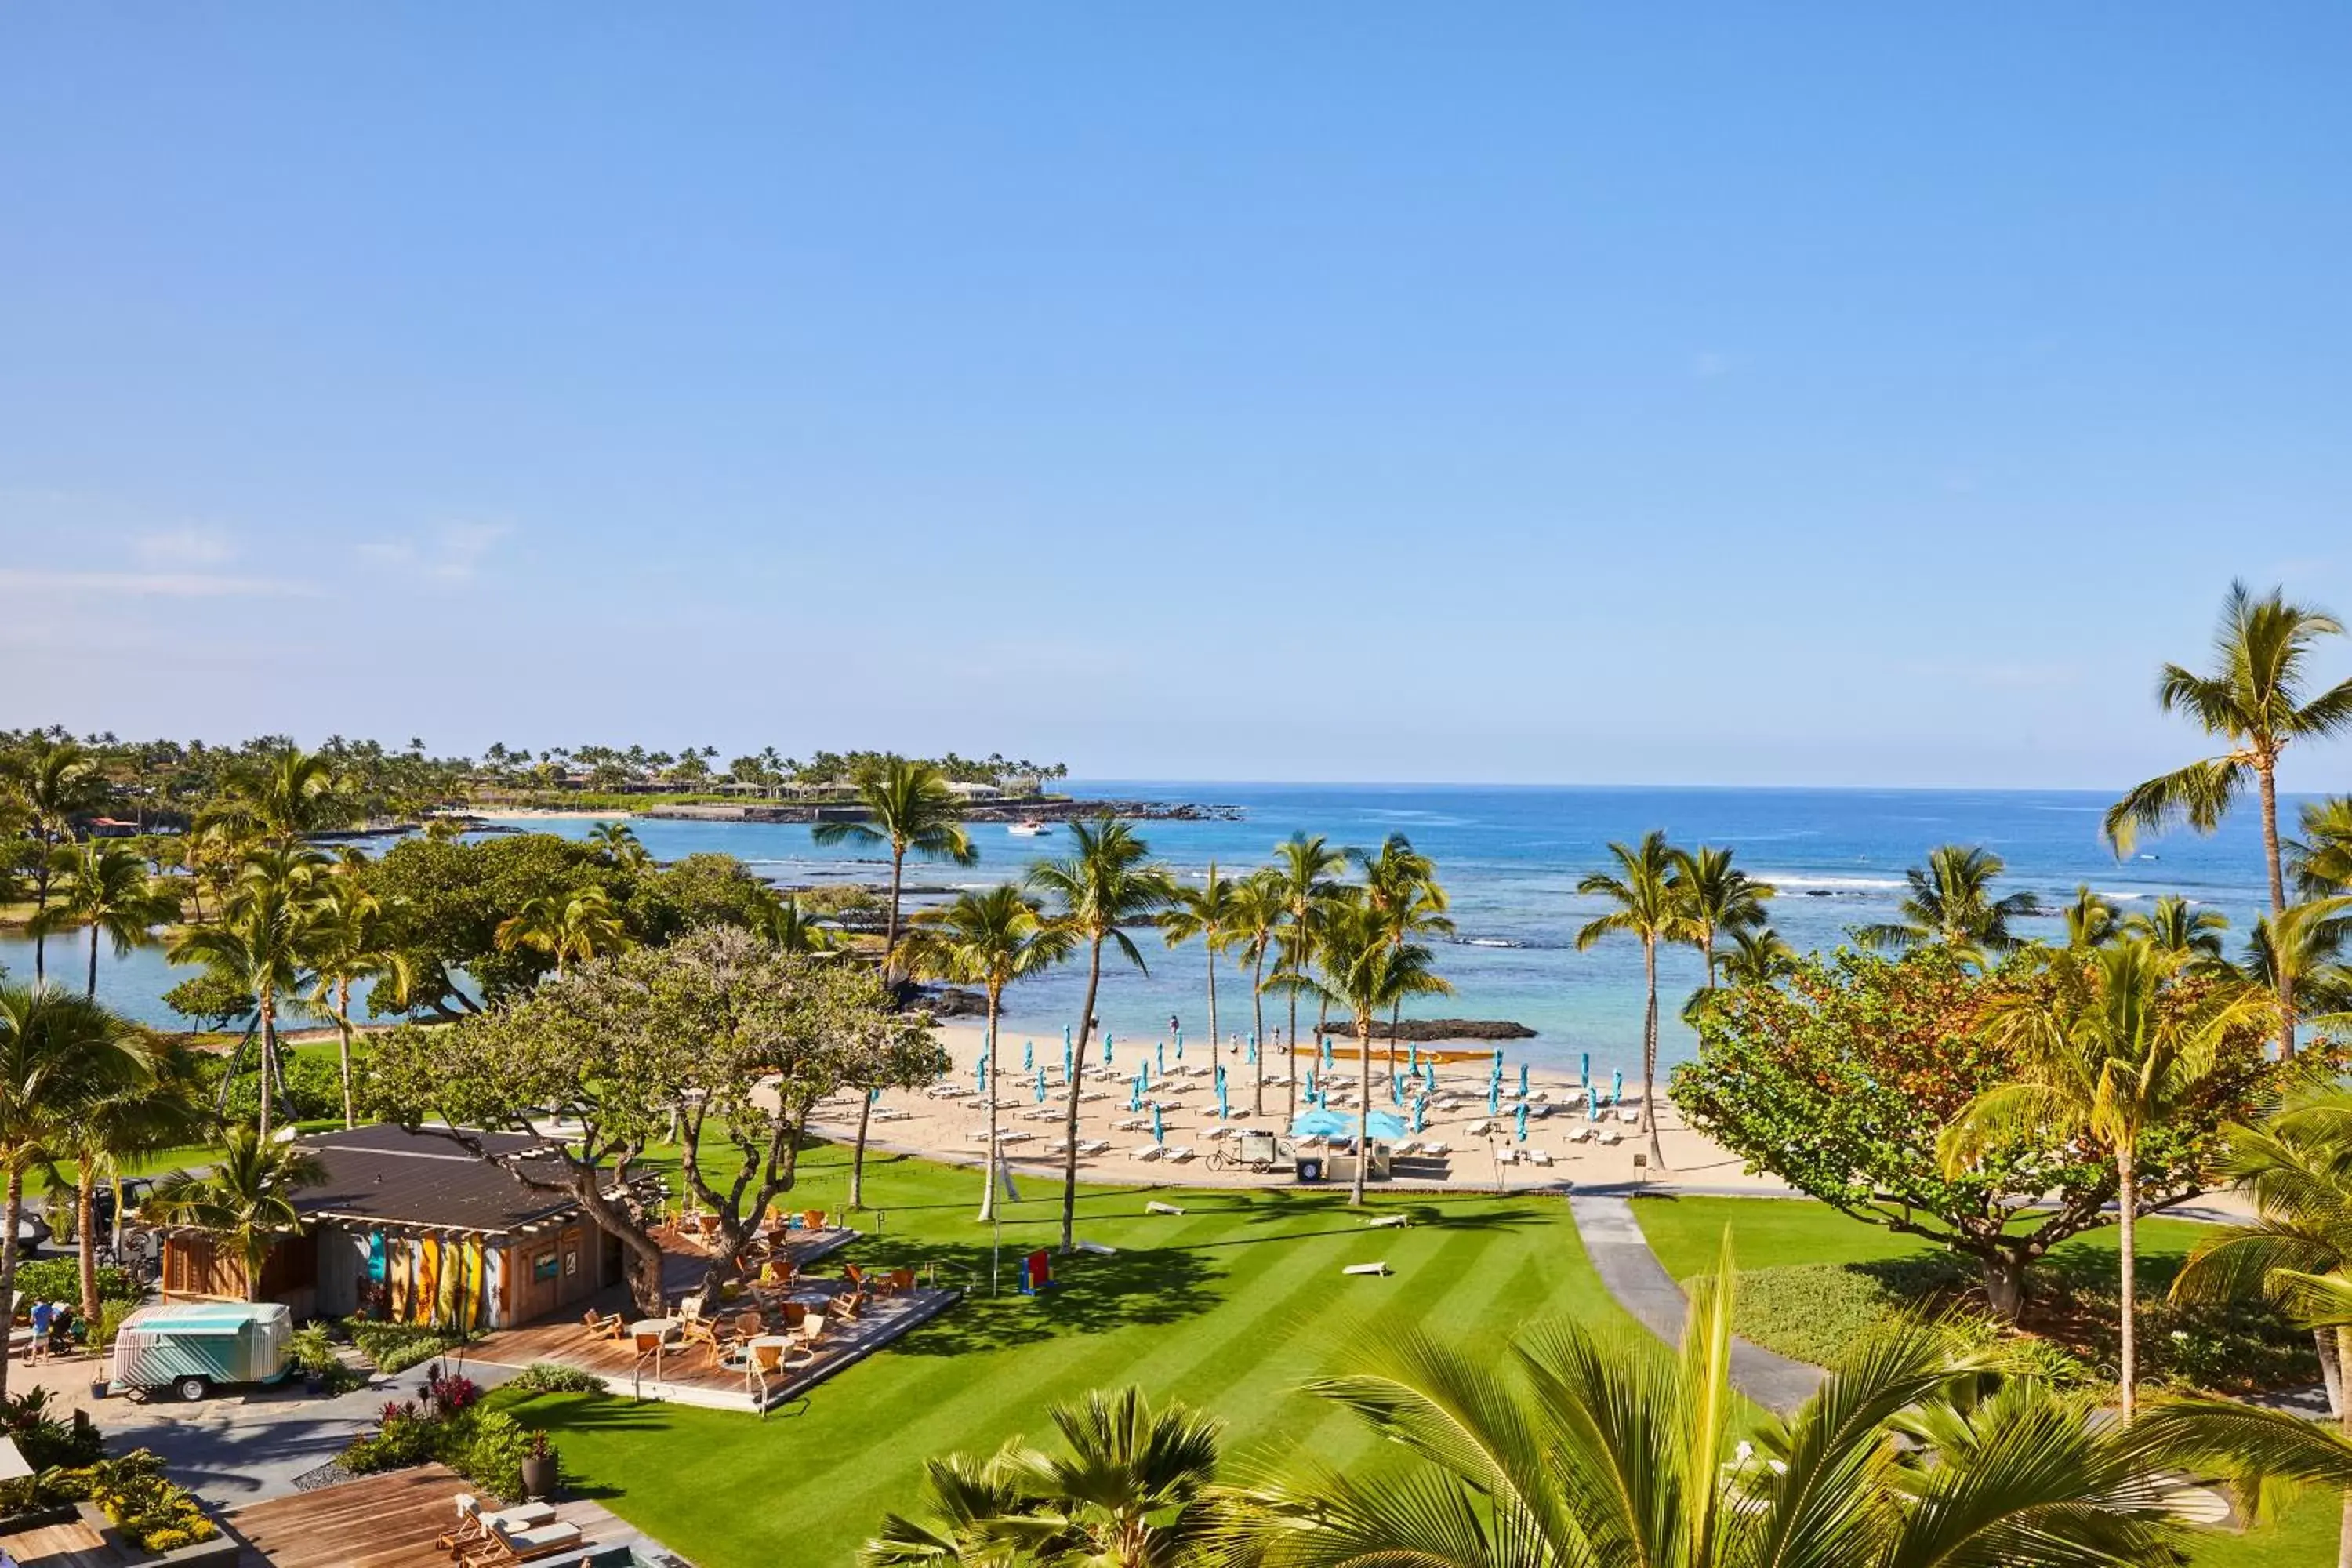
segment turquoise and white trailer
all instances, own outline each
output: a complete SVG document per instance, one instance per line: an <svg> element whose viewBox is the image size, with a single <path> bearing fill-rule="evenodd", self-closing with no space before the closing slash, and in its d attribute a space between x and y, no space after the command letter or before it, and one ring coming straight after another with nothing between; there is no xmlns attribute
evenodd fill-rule
<svg viewBox="0 0 2352 1568"><path fill-rule="evenodd" d="M138 1396L168 1388L185 1400L200 1400L215 1388L226 1385L275 1384L291 1370L289 1346L293 1327L289 1309L281 1303L198 1302L145 1307L123 1321L115 1343L111 1390Z"/></svg>

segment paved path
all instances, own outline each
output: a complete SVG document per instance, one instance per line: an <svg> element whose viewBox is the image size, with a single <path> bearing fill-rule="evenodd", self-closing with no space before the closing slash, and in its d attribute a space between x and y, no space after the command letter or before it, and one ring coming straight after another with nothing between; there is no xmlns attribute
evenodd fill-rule
<svg viewBox="0 0 2352 1568"><path fill-rule="evenodd" d="M1609 1292L1641 1323L1670 1344L1678 1343L1688 1307L1683 1293L1652 1251L1626 1196L1577 1193L1568 1202L1588 1254ZM1822 1369L1735 1339L1732 1348L1731 1381L1742 1393L1780 1413L1789 1414L1815 1392L1826 1375Z"/></svg>

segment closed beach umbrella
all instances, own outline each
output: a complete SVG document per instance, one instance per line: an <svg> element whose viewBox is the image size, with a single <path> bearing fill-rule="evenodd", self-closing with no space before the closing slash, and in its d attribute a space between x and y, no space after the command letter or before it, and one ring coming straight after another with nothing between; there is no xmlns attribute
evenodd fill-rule
<svg viewBox="0 0 2352 1568"><path fill-rule="evenodd" d="M1070 1079L1074 1075L1074 1050L1066 1032L1065 1053L1065 1080Z"/></svg>
<svg viewBox="0 0 2352 1568"><path fill-rule="evenodd" d="M1151 1111L1153 1138L1155 1142L1164 1142L1164 1131L1161 1108L1154 1103Z"/></svg>
<svg viewBox="0 0 2352 1568"><path fill-rule="evenodd" d="M1523 1061L1519 1070L1519 1079L1518 1091L1520 1099L1525 1099L1529 1094L1529 1065Z"/></svg>
<svg viewBox="0 0 2352 1568"><path fill-rule="evenodd" d="M1311 1064L1307 1070L1304 1097L1311 1104L1317 1101L1317 1077L1315 1068Z"/></svg>
<svg viewBox="0 0 2352 1568"><path fill-rule="evenodd" d="M1427 1102L1426 1099L1417 1097L1413 1102L1412 1130L1416 1135L1424 1131Z"/></svg>
<svg viewBox="0 0 2352 1568"><path fill-rule="evenodd" d="M1220 1119L1226 1119L1231 1116L1227 1088L1221 1070L1215 1089Z"/></svg>
<svg viewBox="0 0 2352 1568"><path fill-rule="evenodd" d="M1034 1065L1033 1042L1024 1040L1023 1067L1024 1071L1030 1070Z"/></svg>
<svg viewBox="0 0 2352 1568"><path fill-rule="evenodd" d="M1328 1072L1333 1064L1333 1048L1328 1037L1323 1037L1318 1040L1323 1068Z"/></svg>
<svg viewBox="0 0 2352 1568"><path fill-rule="evenodd" d="M1108 1068L1113 1064L1113 1040L1109 1034L1106 1032L1103 1042L1103 1065Z"/></svg>
<svg viewBox="0 0 2352 1568"><path fill-rule="evenodd" d="M1622 1100L1624 1073L1621 1068L1612 1072L1612 1084L1611 1093L1611 1104L1621 1104Z"/></svg>
<svg viewBox="0 0 2352 1568"><path fill-rule="evenodd" d="M1142 1084L1139 1077L1130 1084L1130 1100L1129 1109L1131 1112L1139 1111L1142 1107Z"/></svg>
<svg viewBox="0 0 2352 1568"><path fill-rule="evenodd" d="M1517 1107L1516 1117L1516 1140L1524 1143L1528 1135L1528 1107L1523 1103Z"/></svg>
<svg viewBox="0 0 2352 1568"><path fill-rule="evenodd" d="M1589 1087L1591 1083L1591 1055L1589 1051L1580 1054L1580 1083Z"/></svg>
<svg viewBox="0 0 2352 1568"><path fill-rule="evenodd" d="M984 1052L975 1063L976 1091L984 1094L987 1089L988 1056Z"/></svg>
<svg viewBox="0 0 2352 1568"><path fill-rule="evenodd" d="M1148 1091L1150 1086L1150 1065L1148 1058L1139 1059L1138 1073L1138 1081L1141 1088Z"/></svg>
<svg viewBox="0 0 2352 1568"><path fill-rule="evenodd" d="M1402 1089L1402 1080L1395 1079L1391 1079L1391 1102L1401 1106L1403 1102Z"/></svg>
<svg viewBox="0 0 2352 1568"><path fill-rule="evenodd" d="M1256 1037L1253 1031L1246 1037L1246 1063L1255 1064L1257 1059L1257 1041Z"/></svg>
<svg viewBox="0 0 2352 1568"><path fill-rule="evenodd" d="M1184 1042L1181 1030L1176 1032L1173 1037L1177 1059L1181 1063L1184 1054Z"/></svg>
<svg viewBox="0 0 2352 1568"><path fill-rule="evenodd" d="M1597 1122L1600 1118L1600 1098L1598 1089L1587 1084L1585 1091L1588 1111L1588 1121Z"/></svg>
<svg viewBox="0 0 2352 1568"><path fill-rule="evenodd" d="M1166 1046L1164 1041L1156 1043L1155 1053L1158 1068L1163 1078L1166 1073Z"/></svg>
<svg viewBox="0 0 2352 1568"><path fill-rule="evenodd" d="M1408 1076L1417 1076L1421 1070L1417 1044L1409 1044Z"/></svg>
<svg viewBox="0 0 2352 1568"><path fill-rule="evenodd" d="M1035 1086L1034 1089L1036 1103L1043 1104L1047 1099L1047 1088L1045 1071L1042 1067L1035 1069Z"/></svg>
<svg viewBox="0 0 2352 1568"><path fill-rule="evenodd" d="M1489 1112L1490 1116L1499 1114L1500 1090L1500 1082L1497 1078L1490 1080L1488 1094Z"/></svg>

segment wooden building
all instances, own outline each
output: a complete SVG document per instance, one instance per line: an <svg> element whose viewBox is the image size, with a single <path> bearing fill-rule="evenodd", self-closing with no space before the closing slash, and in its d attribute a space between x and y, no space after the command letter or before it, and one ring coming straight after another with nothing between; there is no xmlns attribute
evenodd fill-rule
<svg viewBox="0 0 2352 1568"><path fill-rule="evenodd" d="M571 1310L624 1278L619 1241L596 1226L570 1197L526 1187L506 1166L544 1161L551 1176L558 1169L541 1140L512 1132L474 1134L502 1163L488 1163L440 1134L381 1125L304 1135L298 1143L324 1167L325 1179L293 1194L304 1228L272 1249L254 1299L284 1301L299 1318L354 1315L470 1329L511 1327ZM175 1231L163 1238L162 1284L165 1300L247 1299L243 1260L198 1232Z"/></svg>

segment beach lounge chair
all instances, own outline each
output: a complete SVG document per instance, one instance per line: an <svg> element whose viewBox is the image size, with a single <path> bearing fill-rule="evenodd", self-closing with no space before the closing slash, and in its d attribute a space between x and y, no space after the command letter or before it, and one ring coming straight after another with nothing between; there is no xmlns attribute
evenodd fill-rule
<svg viewBox="0 0 2352 1568"><path fill-rule="evenodd" d="M454 1500L457 1521L457 1527L436 1539L436 1549L455 1553L488 1539L488 1521L497 1520L511 1530L529 1529L552 1521L557 1515L552 1506L542 1502L520 1504L486 1516L480 1511L478 1500L473 1494L458 1493Z"/></svg>
<svg viewBox="0 0 2352 1568"><path fill-rule="evenodd" d="M1623 1140L1622 1133L1612 1128L1600 1135L1599 1141L1602 1145L1614 1146L1622 1143Z"/></svg>
<svg viewBox="0 0 2352 1568"><path fill-rule="evenodd" d="M1343 1276L1364 1276L1385 1277L1391 1272L1384 1261L1375 1262L1344 1266L1342 1270Z"/></svg>
<svg viewBox="0 0 2352 1568"><path fill-rule="evenodd" d="M1195 1151L1190 1146L1174 1146L1166 1149L1162 1156L1164 1163L1180 1163L1188 1162L1195 1157Z"/></svg>
<svg viewBox="0 0 2352 1568"><path fill-rule="evenodd" d="M1540 1148L1529 1148L1527 1152L1527 1158L1538 1166L1550 1166L1553 1163L1553 1158L1548 1151Z"/></svg>
<svg viewBox="0 0 2352 1568"><path fill-rule="evenodd" d="M493 1565L524 1562L582 1547L584 1540L578 1525L558 1521L515 1530L508 1529L497 1516L485 1516L485 1540L458 1552L458 1561L468 1568L488 1568Z"/></svg>
<svg viewBox="0 0 2352 1568"><path fill-rule="evenodd" d="M1049 1155L1064 1155L1068 1152L1070 1145L1068 1140L1057 1139L1049 1142L1045 1148Z"/></svg>
<svg viewBox="0 0 2352 1568"><path fill-rule="evenodd" d="M1157 1161L1163 1153L1163 1146L1156 1143L1139 1147L1132 1151L1132 1157L1139 1161Z"/></svg>
<svg viewBox="0 0 2352 1568"><path fill-rule="evenodd" d="M1423 1144L1422 1152L1425 1157L1444 1156L1450 1154L1450 1144L1444 1142L1433 1142Z"/></svg>
<svg viewBox="0 0 2352 1568"><path fill-rule="evenodd" d="M1181 1206L1161 1201L1153 1200L1146 1202L1145 1210L1146 1214L1154 1215L1182 1215L1187 1212Z"/></svg>
<svg viewBox="0 0 2352 1568"><path fill-rule="evenodd" d="M1112 1147L1108 1140L1081 1140L1077 1152L1080 1157L1093 1157L1108 1152Z"/></svg>
<svg viewBox="0 0 2352 1568"><path fill-rule="evenodd" d="M583 1312L583 1324L591 1338L599 1341L616 1340L624 1336L625 1330L625 1321L619 1313L599 1313L592 1308Z"/></svg>

